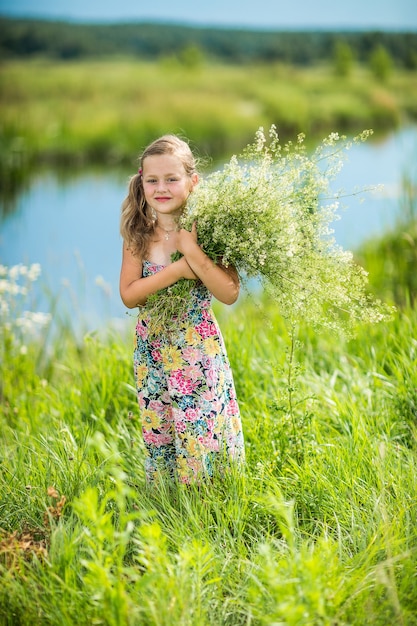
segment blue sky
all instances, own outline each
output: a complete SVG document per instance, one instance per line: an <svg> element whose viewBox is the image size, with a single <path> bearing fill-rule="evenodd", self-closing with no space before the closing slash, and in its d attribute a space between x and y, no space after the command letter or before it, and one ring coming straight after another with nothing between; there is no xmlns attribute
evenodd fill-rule
<svg viewBox="0 0 417 626"><path fill-rule="evenodd" d="M0 0L0 14L14 16L101 22L154 20L158 21L220 26L242 26L248 28L267 28L300 29L304 28L343 29L372 29L417 31L417 0L411 0L274 0L204 0L203 2L187 0L104 0Z"/></svg>

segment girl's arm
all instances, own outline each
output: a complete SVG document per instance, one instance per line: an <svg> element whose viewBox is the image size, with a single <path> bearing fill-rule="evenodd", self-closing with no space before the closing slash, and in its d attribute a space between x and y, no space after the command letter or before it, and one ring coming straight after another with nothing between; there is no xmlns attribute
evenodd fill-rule
<svg viewBox="0 0 417 626"><path fill-rule="evenodd" d="M178 232L178 249L184 256L191 269L194 273L205 285L215 298L225 304L232 304L238 299L240 285L238 275L236 271L232 266L226 267L214 263L203 251L199 246L197 242L197 234L195 225L194 224L191 233L183 229Z"/></svg>
<svg viewBox="0 0 417 626"><path fill-rule="evenodd" d="M134 308L138 306L143 306L150 295L177 282L181 278L198 279L188 264L184 257L177 261L168 265L160 271L153 275L146 277L142 277L142 262L123 244L123 254L120 278L120 295L123 302L127 308Z"/></svg>

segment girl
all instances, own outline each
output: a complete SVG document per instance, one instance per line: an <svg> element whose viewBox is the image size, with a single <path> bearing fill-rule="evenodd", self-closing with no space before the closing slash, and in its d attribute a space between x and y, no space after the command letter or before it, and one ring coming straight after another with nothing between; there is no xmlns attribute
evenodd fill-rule
<svg viewBox="0 0 417 626"><path fill-rule="evenodd" d="M185 483L198 482L203 476L212 476L216 460L221 464L227 458L242 461L244 457L242 428L232 375L222 336L210 307L211 294L225 304L235 303L239 292L238 274L233 268L215 264L198 245L196 225L190 232L178 227L178 220L190 194L198 181L195 159L187 143L173 135L165 135L149 145L142 154L138 173L131 178L128 194L122 205L121 232L124 241L120 285L121 298L128 308L139 307L134 356L134 368L144 441L147 455L145 465L147 479L151 481L159 475L167 475ZM155 333L152 329L152 312L146 305L148 296L175 283L182 278L195 280L186 314L176 320L175 331ZM171 256L176 250L182 254L181 259L171 263Z"/></svg>

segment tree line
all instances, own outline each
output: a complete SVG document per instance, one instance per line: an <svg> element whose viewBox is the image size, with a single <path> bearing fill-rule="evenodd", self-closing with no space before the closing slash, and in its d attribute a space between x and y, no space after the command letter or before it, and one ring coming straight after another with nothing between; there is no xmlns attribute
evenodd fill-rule
<svg viewBox="0 0 417 626"><path fill-rule="evenodd" d="M205 58L230 63L280 62L303 66L307 66L334 58L335 51L341 42L358 62L367 62L375 49L383 49L397 67L413 70L417 68L417 32L359 31L300 31L258 30L204 27L158 23L133 23L99 24L10 18L2 17L0 21L0 54L2 59L7 59L36 56L45 56L58 59L77 59L125 54L151 60L162 57L174 56L187 65L196 64Z"/></svg>

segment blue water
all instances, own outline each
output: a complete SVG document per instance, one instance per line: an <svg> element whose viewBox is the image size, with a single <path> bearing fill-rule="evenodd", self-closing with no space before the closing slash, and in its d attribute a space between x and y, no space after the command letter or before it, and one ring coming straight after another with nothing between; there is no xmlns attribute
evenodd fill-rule
<svg viewBox="0 0 417 626"><path fill-rule="evenodd" d="M42 267L42 277L38 282L38 310L49 310L51 297L56 299L57 311L67 314L76 328L93 329L115 320L123 324L126 319L126 310L120 300L118 290L122 243L119 233L119 220L120 206L126 194L128 176L110 170L99 173L86 173L65 181L60 180L52 171L34 179L29 189L18 198L16 210L0 223L0 263L6 265L40 263ZM356 249L365 239L382 233L394 223L397 218L402 175L409 174L416 181L417 147L417 127L410 127L394 133L380 141L368 142L353 147L348 154L348 159L334 185L335 190L341 188L348 194L356 189L384 184L384 191L345 197L343 201L346 206L341 211L342 219L334 224L336 241L346 249Z"/></svg>
<svg viewBox="0 0 417 626"><path fill-rule="evenodd" d="M82 325L90 329L101 325L111 318L124 316L126 310L119 298L118 287L122 243L119 233L119 210L125 194L125 182L111 173L87 174L62 183L51 173L35 178L29 190L20 197L16 211L5 219L0 227L0 262L5 265L40 263L43 272L39 282L38 309L49 310L51 296L56 299L58 310L69 315L74 326L78 328ZM98 276L103 278L104 287L96 284Z"/></svg>
<svg viewBox="0 0 417 626"><path fill-rule="evenodd" d="M348 159L334 184L349 193L359 189L377 187L382 185L382 189L345 197L340 202L345 205L340 211L341 219L333 225L337 242L345 248L354 250L366 239L382 234L396 223L400 209L402 190L402 180L405 175L416 184L417 178L417 127L410 127L392 134L383 140L366 142L352 147L348 154Z"/></svg>

